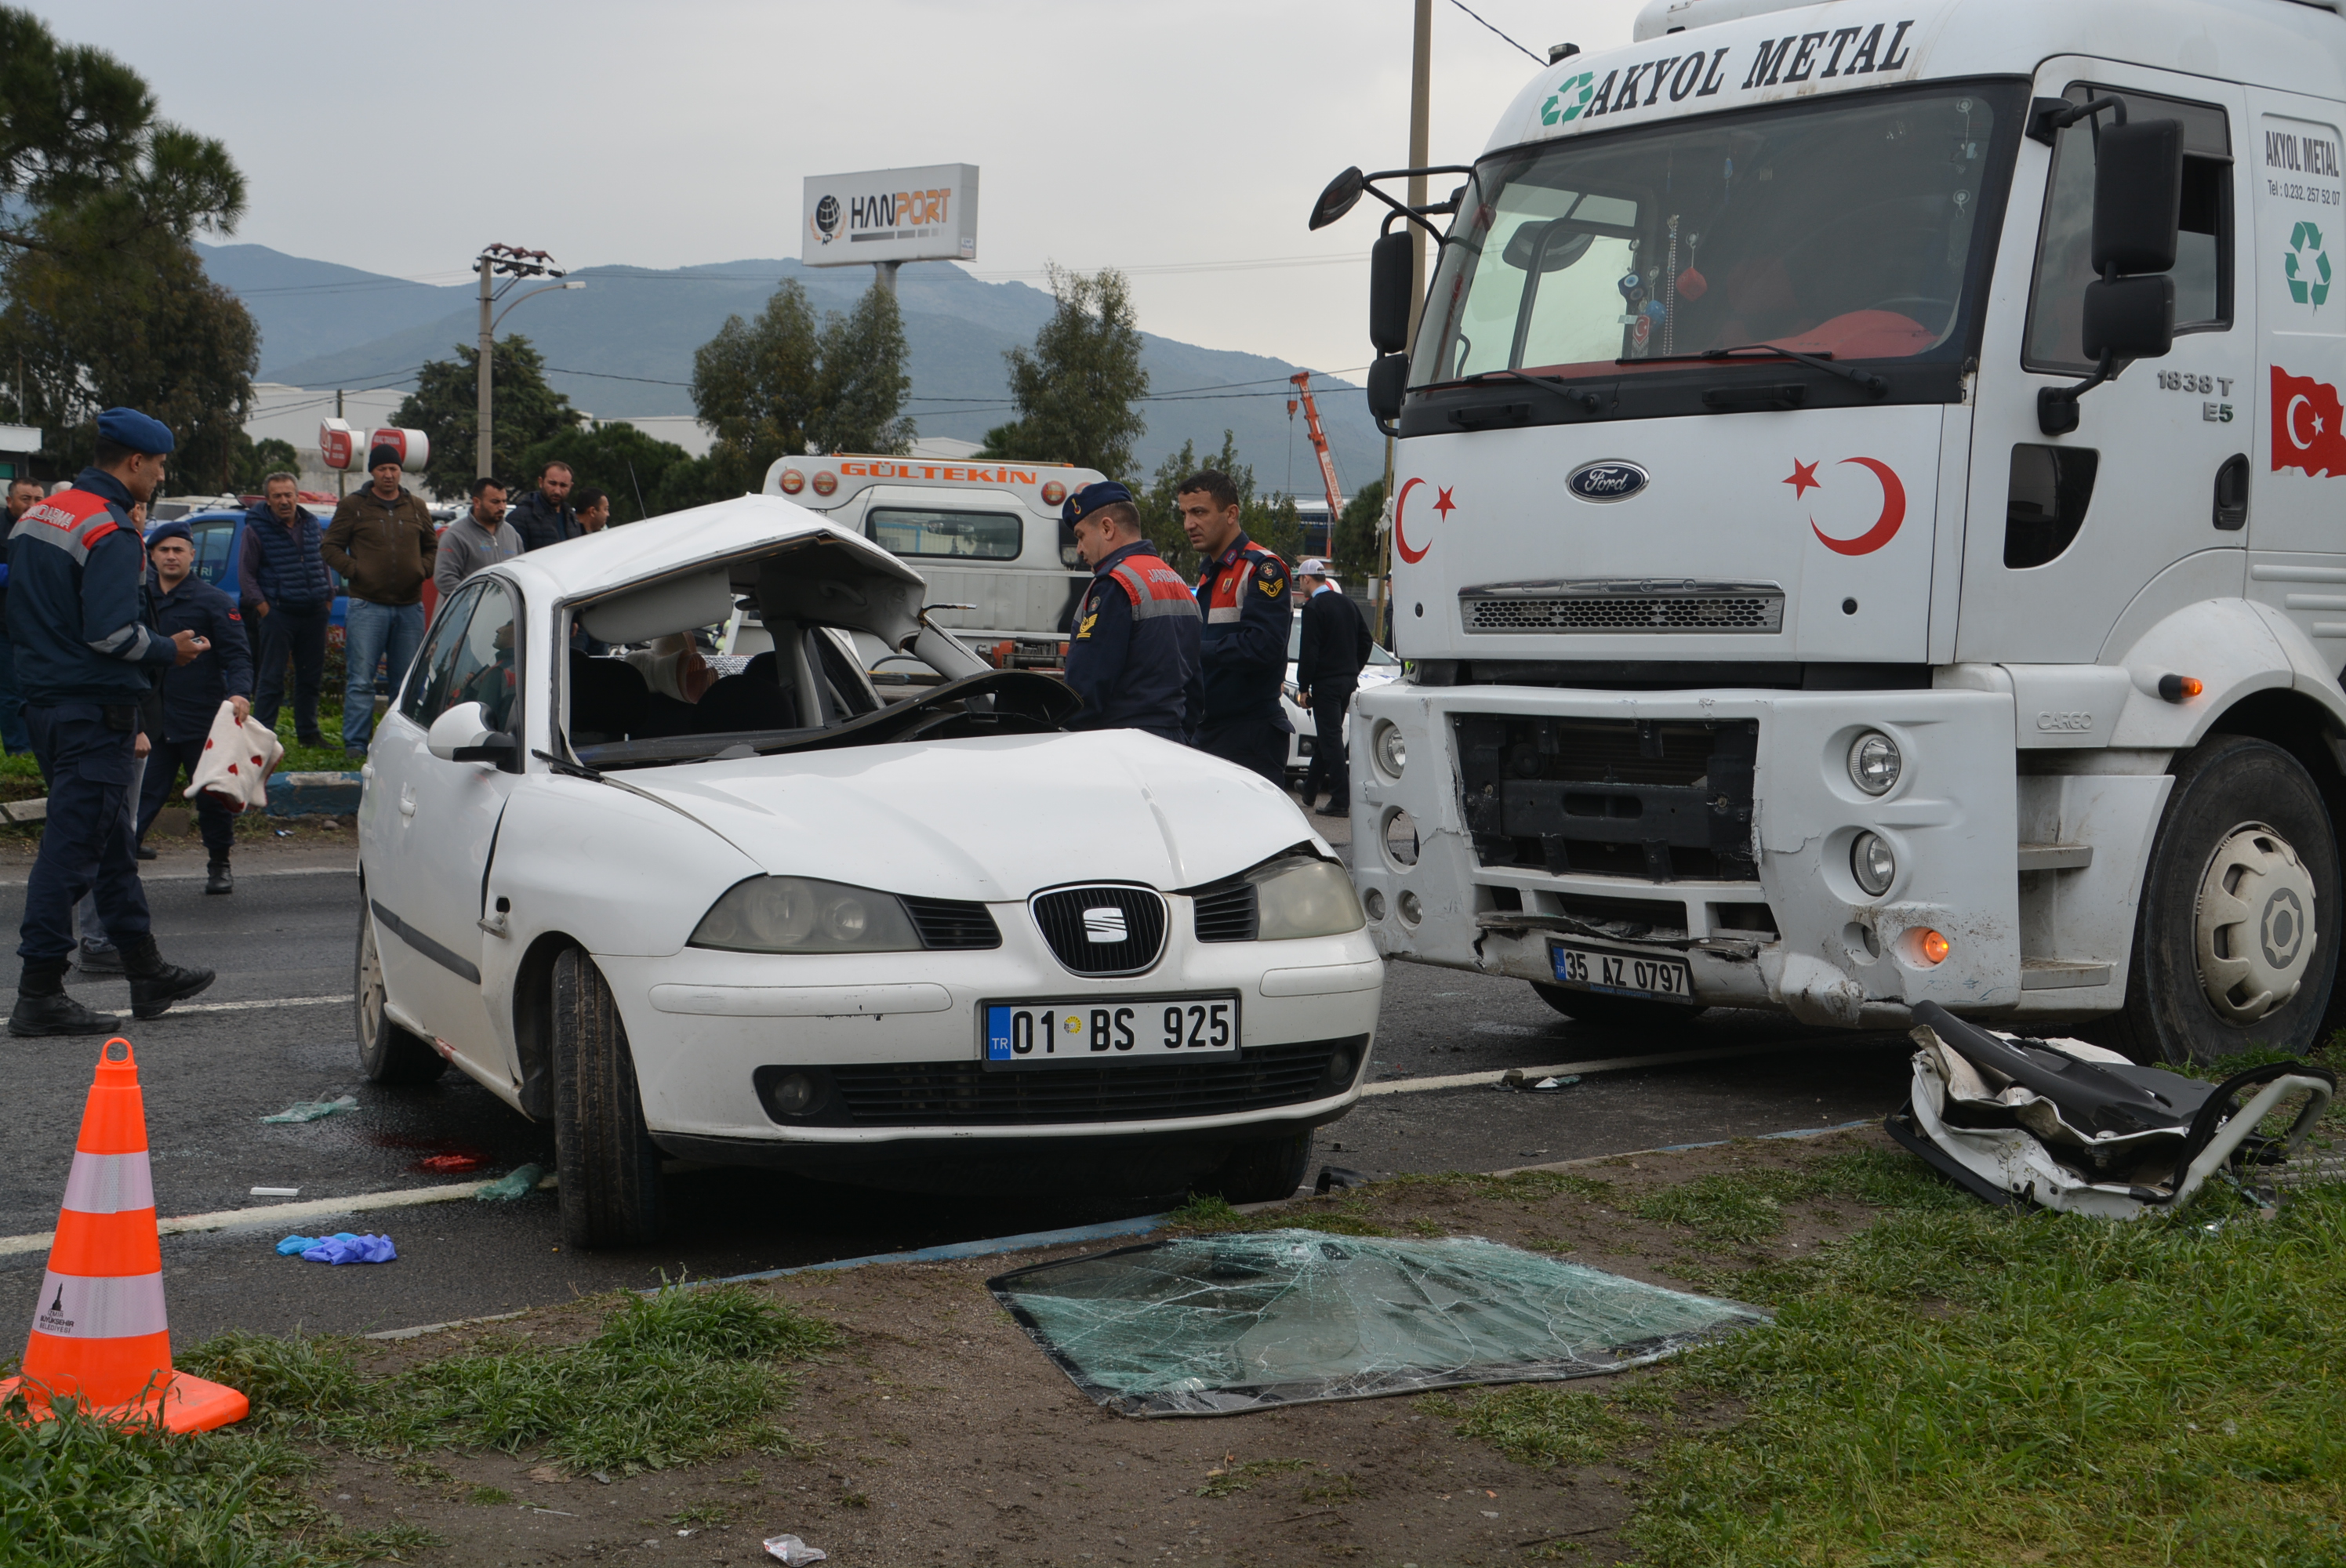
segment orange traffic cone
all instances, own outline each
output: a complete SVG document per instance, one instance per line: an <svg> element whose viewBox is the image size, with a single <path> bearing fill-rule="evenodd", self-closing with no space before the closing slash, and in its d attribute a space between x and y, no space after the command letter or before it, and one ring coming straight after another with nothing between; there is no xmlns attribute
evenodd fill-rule
<svg viewBox="0 0 2346 1568"><path fill-rule="evenodd" d="M20 1377L0 1381L0 1404L21 1390L36 1420L47 1418L52 1399L73 1399L101 1418L158 1422L178 1432L209 1430L241 1419L250 1411L246 1396L230 1388L172 1370L142 1098L130 1043L117 1037L104 1045L89 1095Z"/></svg>

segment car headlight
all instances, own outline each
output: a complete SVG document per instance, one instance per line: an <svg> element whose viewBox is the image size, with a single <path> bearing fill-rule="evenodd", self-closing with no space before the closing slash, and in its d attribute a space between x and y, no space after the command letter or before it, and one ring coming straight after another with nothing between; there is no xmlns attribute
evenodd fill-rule
<svg viewBox="0 0 2346 1568"><path fill-rule="evenodd" d="M1847 766L1851 781L1863 792L1875 797L1885 793L1896 784L1902 769L1902 756L1896 741L1880 731L1869 731L1858 737L1848 752Z"/></svg>
<svg viewBox="0 0 2346 1568"><path fill-rule="evenodd" d="M1397 779L1402 776L1406 763L1406 745L1404 737L1397 726L1386 723L1377 730L1372 749L1379 766L1389 776Z"/></svg>
<svg viewBox="0 0 2346 1568"><path fill-rule="evenodd" d="M1365 921L1350 879L1341 866L1325 861L1298 858L1260 868L1247 876L1257 891L1257 941L1277 941L1341 934L1362 929Z"/></svg>
<svg viewBox="0 0 2346 1568"><path fill-rule="evenodd" d="M785 876L751 877L725 892L699 923L689 941L692 946L731 951L767 952L825 952L918 950L923 946L901 901L892 894L830 881Z"/></svg>
<svg viewBox="0 0 2346 1568"><path fill-rule="evenodd" d="M1887 891L1894 880L1897 867L1890 844L1876 833L1861 832L1853 841L1851 853L1852 876L1868 896L1879 897Z"/></svg>

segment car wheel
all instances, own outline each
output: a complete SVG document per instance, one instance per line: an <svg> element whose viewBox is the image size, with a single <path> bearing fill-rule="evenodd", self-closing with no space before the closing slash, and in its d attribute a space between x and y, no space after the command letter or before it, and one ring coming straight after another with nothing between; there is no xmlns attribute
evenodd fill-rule
<svg viewBox="0 0 2346 1568"><path fill-rule="evenodd" d="M1649 1028L1685 1024L1703 1014L1705 1007L1610 995L1533 981L1530 985L1553 1010L1575 1021L1595 1026L1613 1028Z"/></svg>
<svg viewBox="0 0 2346 1568"><path fill-rule="evenodd" d="M2122 1011L2097 1032L2112 1046L2140 1061L2205 1064L2262 1047L2300 1055L2314 1047L2332 993L2341 927L2341 874L2335 833L2318 787L2300 762L2279 747L2249 737L2217 736L2176 759L2173 786L2145 875Z"/></svg>
<svg viewBox="0 0 2346 1568"><path fill-rule="evenodd" d="M1279 1138L1254 1141L1236 1145L1216 1172L1196 1183L1197 1191L1218 1194L1231 1204L1279 1201L1291 1196L1302 1183L1311 1161L1314 1138L1313 1130L1309 1130Z"/></svg>
<svg viewBox="0 0 2346 1568"><path fill-rule="evenodd" d="M393 1022L385 1013L386 987L372 916L362 910L357 942L353 992L355 1022L361 1066L368 1082L387 1085L423 1085L437 1081L448 1065L428 1042Z"/></svg>
<svg viewBox="0 0 2346 1568"><path fill-rule="evenodd" d="M607 983L588 955L574 948L557 957L553 972L553 1053L556 1135L560 1210L566 1241L587 1247L640 1245L656 1239L660 1227L660 1153L648 1135L641 1107L638 1082L626 1033Z"/></svg>

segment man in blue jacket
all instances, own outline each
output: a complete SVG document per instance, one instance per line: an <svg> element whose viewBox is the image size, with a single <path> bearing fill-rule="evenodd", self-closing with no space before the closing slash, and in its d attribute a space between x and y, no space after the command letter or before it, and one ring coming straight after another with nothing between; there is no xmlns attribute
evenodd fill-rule
<svg viewBox="0 0 2346 1568"><path fill-rule="evenodd" d="M1292 613L1287 565L1277 555L1252 541L1242 529L1240 498L1230 478L1208 469L1181 481L1177 494L1185 535L1204 559L1195 597L1204 621L1201 636L1205 707L1194 743L1198 748L1248 769L1284 789L1288 738L1294 731L1280 704Z"/></svg>
<svg viewBox="0 0 2346 1568"><path fill-rule="evenodd" d="M1068 497L1061 511L1080 555L1096 574L1078 606L1065 665L1065 681L1084 706L1066 724L1071 730L1133 728L1186 745L1203 709L1198 612L1187 583L1165 563L1141 532L1139 515L1126 485L1109 480L1084 486Z"/></svg>
<svg viewBox="0 0 2346 1568"><path fill-rule="evenodd" d="M333 577L320 555L326 526L299 504L295 475L277 472L264 480L264 500L247 511L239 573L245 626L257 650L252 710L265 727L274 730L281 709L288 658L293 665L293 703L299 744L321 747L318 712L334 592Z"/></svg>
<svg viewBox="0 0 2346 1568"><path fill-rule="evenodd" d="M234 599L193 574L194 555L191 534L186 524L168 520L148 531L147 547L152 568L147 584L156 628L167 636L189 630L209 646L194 660L158 676L161 722L145 771L136 829L141 840L168 799L183 768L192 779L222 702L231 702L240 723L251 714L252 672L244 625ZM234 890L230 868L235 814L206 793L197 797L199 824L208 853L207 894L229 894Z"/></svg>
<svg viewBox="0 0 2346 1568"><path fill-rule="evenodd" d="M130 506L150 499L176 443L168 427L138 411L115 407L99 414L95 461L67 489L29 508L9 534L8 625L32 746L50 790L39 851L27 882L19 952L23 963L9 1033L18 1035L112 1033L121 1020L95 1013L65 993L64 980L76 942L73 905L94 886L103 925L122 953L136 1017L150 1019L213 983L212 970L168 965L159 956L136 863L127 800L133 768L138 702L150 687L150 674L193 661L207 647L192 630L164 638L149 624L144 593L142 544L130 520Z"/></svg>

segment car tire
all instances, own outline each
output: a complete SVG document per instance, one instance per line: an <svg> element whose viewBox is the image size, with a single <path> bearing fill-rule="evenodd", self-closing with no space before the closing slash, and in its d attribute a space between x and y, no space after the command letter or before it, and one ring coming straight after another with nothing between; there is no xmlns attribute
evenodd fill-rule
<svg viewBox="0 0 2346 1568"><path fill-rule="evenodd" d="M1311 1159L1315 1132L1310 1129L1279 1138L1254 1141L1236 1145L1212 1175L1195 1184L1198 1192L1217 1194L1231 1204L1274 1202L1289 1198L1301 1186Z"/></svg>
<svg viewBox="0 0 2346 1568"><path fill-rule="evenodd" d="M2216 736L2174 760L2174 781L2144 877L2122 1010L2095 1030L2098 1038L2137 1061L2202 1064L2260 1048L2303 1055L2318 1044L2335 982L2341 924L2341 869L2336 834L2318 785L2301 763L2280 747L2247 736ZM2294 973L2296 989L2287 1001L2255 1016L2244 1016L2238 1003L2252 991L2258 974ZM2310 891L2310 933L2284 901ZM2274 969L2270 942L2278 935L2293 962ZM2257 945L2245 959L2231 939L2237 935ZM2203 937L2209 955L2203 973Z"/></svg>
<svg viewBox="0 0 2346 1568"><path fill-rule="evenodd" d="M1616 996L1537 982L1528 983L1553 1010L1576 1022L1606 1028L1648 1028L1688 1023L1708 1010L1701 1006Z"/></svg>
<svg viewBox="0 0 2346 1568"><path fill-rule="evenodd" d="M427 1041L391 1021L386 1011L387 992L372 914L362 910L354 967L354 1024L362 1072L369 1083L394 1086L420 1086L440 1079L448 1064Z"/></svg>
<svg viewBox="0 0 2346 1568"><path fill-rule="evenodd" d="M555 1122L560 1212L566 1242L587 1248L643 1245L657 1239L661 1227L661 1154L648 1134L642 1112L638 1082L624 1026L607 983L589 956L574 947L556 957L552 979Z"/></svg>

